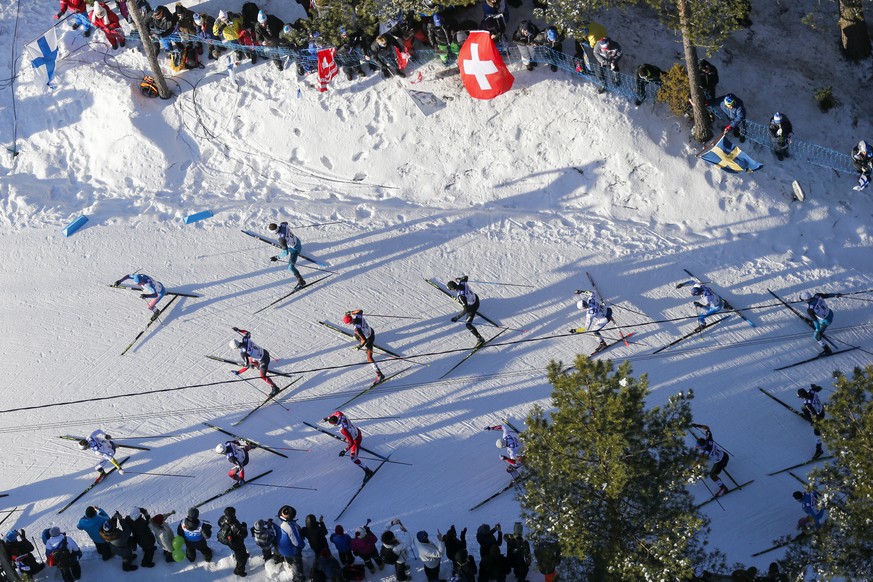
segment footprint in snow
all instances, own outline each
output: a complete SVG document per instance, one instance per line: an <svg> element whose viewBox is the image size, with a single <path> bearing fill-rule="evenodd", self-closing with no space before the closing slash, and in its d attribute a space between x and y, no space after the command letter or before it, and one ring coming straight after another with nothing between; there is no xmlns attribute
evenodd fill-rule
<svg viewBox="0 0 873 582"><path fill-rule="evenodd" d="M329 158L325 156L322 156L320 160L324 167L330 170L334 168Z"/></svg>

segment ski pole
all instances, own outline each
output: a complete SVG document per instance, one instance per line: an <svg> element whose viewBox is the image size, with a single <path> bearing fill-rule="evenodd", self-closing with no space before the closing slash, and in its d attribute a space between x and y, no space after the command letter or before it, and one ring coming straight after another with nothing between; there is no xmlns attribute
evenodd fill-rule
<svg viewBox="0 0 873 582"><path fill-rule="evenodd" d="M287 450L292 451L307 452L311 452L311 449L305 449L290 447L271 447L276 449L277 450Z"/></svg>
<svg viewBox="0 0 873 582"><path fill-rule="evenodd" d="M412 463L398 461L382 458L369 457L359 456L359 458L364 460L379 461L383 461L388 463L405 465L412 466Z"/></svg>
<svg viewBox="0 0 873 582"><path fill-rule="evenodd" d="M263 392L259 389L247 378L243 378L243 380L259 393L265 397L270 395ZM278 404L284 409L290 413L290 409L277 400L273 398L273 402Z"/></svg>
<svg viewBox="0 0 873 582"><path fill-rule="evenodd" d="M711 499L715 501L723 510L723 511L727 511L726 510L718 498L712 491L706 482L704 477L703 484L711 495Z"/></svg>
<svg viewBox="0 0 873 582"><path fill-rule="evenodd" d="M496 282L485 281L471 280L470 283L484 284L488 284L502 286L508 286L530 288L536 288L532 285L516 284L512 284Z"/></svg>
<svg viewBox="0 0 873 582"><path fill-rule="evenodd" d="M377 314L373 314L367 313L367 317L381 317L385 318L406 319L417 320L421 320L424 318L417 317L401 316L397 316Z"/></svg>
<svg viewBox="0 0 873 582"><path fill-rule="evenodd" d="M299 267L297 268L305 268L312 269L312 270L325 272L333 274L340 274L339 272L331 270L315 267L305 264L296 265Z"/></svg>
<svg viewBox="0 0 873 582"><path fill-rule="evenodd" d="M265 484L259 483L247 482L246 485L251 485L268 487L293 489L317 491L316 488L305 487L293 486L281 485Z"/></svg>
<svg viewBox="0 0 873 582"><path fill-rule="evenodd" d="M293 228L297 229L315 227L330 225L337 224L343 224L346 222L344 221L334 221L332 222L319 223L308 225L300 226L296 226Z"/></svg>
<svg viewBox="0 0 873 582"><path fill-rule="evenodd" d="M146 472L127 470L125 470L125 473L136 474L148 475L159 476L178 477L187 478L193 478L196 477L192 475L176 474L164 473Z"/></svg>
<svg viewBox="0 0 873 582"><path fill-rule="evenodd" d="M38 555L43 563L45 562L45 558L44 558L42 553L37 544L35 538L31 535L31 540L34 547L37 551Z"/></svg>
<svg viewBox="0 0 873 582"><path fill-rule="evenodd" d="M507 326L492 324L487 322L485 323L479 323L478 325L488 326L511 331L516 331L522 333L526 333L530 330L519 328L515 328Z"/></svg>

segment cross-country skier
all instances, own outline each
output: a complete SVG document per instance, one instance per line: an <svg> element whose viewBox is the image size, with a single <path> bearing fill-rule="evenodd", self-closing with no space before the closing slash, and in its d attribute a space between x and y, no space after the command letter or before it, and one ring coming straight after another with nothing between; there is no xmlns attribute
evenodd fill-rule
<svg viewBox="0 0 873 582"><path fill-rule="evenodd" d="M362 432L354 426L348 418L341 411L337 410L323 420L330 424L338 427L347 444L346 448L339 452L339 456L342 457L348 453L351 460L365 472L364 482L369 480L375 473L360 461L359 457L359 451L362 439Z"/></svg>
<svg viewBox="0 0 873 582"><path fill-rule="evenodd" d="M230 440L219 444L214 449L217 454L224 455L233 467L228 473L229 477L236 481L234 487L242 486L245 482L245 472L244 467L248 464L249 460L248 451L256 447L244 441L234 440Z"/></svg>
<svg viewBox="0 0 873 582"><path fill-rule="evenodd" d="M832 323L834 314L825 301L825 299L834 296L830 294L816 293L812 294L808 291L803 291L800 296L800 300L806 302L806 310L813 324L815 330L814 334L814 338L823 349L822 355L830 355L832 352L831 347L824 342L823 335L828 326Z"/></svg>
<svg viewBox="0 0 873 582"><path fill-rule="evenodd" d="M107 461L114 465L120 474L125 474L121 466L114 457L116 449L116 445L112 442L111 437L101 429L96 429L88 438L77 441L81 450L85 450L90 449L102 459L95 467L99 474L97 482L101 481L106 474L103 465Z"/></svg>
<svg viewBox="0 0 873 582"><path fill-rule="evenodd" d="M355 338L361 343L355 347L356 350L365 349L367 360L376 372L377 376L374 385L383 381L385 377L373 357L373 346L376 334L374 329L369 326L365 320L362 309L358 309L344 313L343 322L347 325L352 325Z"/></svg>
<svg viewBox="0 0 873 582"><path fill-rule="evenodd" d="M728 489L719 477L720 472L725 469L729 461L729 457L728 453L715 443L709 427L701 424L693 424L690 426L705 430L705 438L698 438L696 447L700 450L702 455L709 457L714 463L710 471L709 476L719 487L714 496L717 497L722 495L728 491Z"/></svg>
<svg viewBox="0 0 873 582"><path fill-rule="evenodd" d="M274 396L279 392L279 388L271 379L267 377L268 368L270 361L270 355L268 351L260 347L251 340L251 335L249 331L233 327L232 330L242 335L242 340L231 340L229 347L238 351L243 363L244 367L238 370L231 370L233 374L238 375L249 369L257 368L259 370L261 379L265 381L271 388L270 396Z"/></svg>
<svg viewBox="0 0 873 582"><path fill-rule="evenodd" d="M825 508L818 509L819 497L819 493L814 489L806 493L799 491L793 492L793 497L802 504L802 508L808 517L801 518L798 522L798 528L803 529L812 521L816 527L820 526L825 514Z"/></svg>
<svg viewBox="0 0 873 582"><path fill-rule="evenodd" d="M277 255L269 259L274 262L287 256L288 258L288 270L297 278L297 285L295 289L303 288L306 284L296 267L296 262L302 249L302 243L300 239L293 234L287 222L283 222L278 225L275 223L270 223L267 228L276 234L277 240L283 251Z"/></svg>
<svg viewBox="0 0 873 582"><path fill-rule="evenodd" d="M455 323L465 316L465 326L477 339L477 343L475 347L479 347L485 343L485 340L473 325L472 322L476 315L480 304L479 296L470 289L468 282L468 276L464 275L453 280L447 283L447 288L455 294L456 300L463 306L464 310L450 320Z"/></svg>
<svg viewBox="0 0 873 582"><path fill-rule="evenodd" d="M156 304L166 295L166 290L163 284L144 274L129 274L115 282L113 286L121 286L121 283L127 280L131 280L133 284L141 287L142 292L140 298L148 300L147 308L153 312L152 321L161 313Z"/></svg>
<svg viewBox="0 0 873 582"><path fill-rule="evenodd" d="M600 340L596 350L601 350L607 347L605 340L601 336L600 331L608 322L612 321L612 309L606 307L603 301L598 295L596 291L577 291L576 294L585 294L586 296L575 305L578 309L586 314L584 323L582 327L570 329L570 333L582 333L586 331L592 332Z"/></svg>
<svg viewBox="0 0 873 582"><path fill-rule="evenodd" d="M502 431L503 435L496 442L497 448L506 448L506 455L501 454L500 459L507 463L506 471L512 475L516 475L518 470L524 464L524 457L521 453L522 446L513 429L503 423L502 425L488 426L483 429L487 431Z"/></svg>
<svg viewBox="0 0 873 582"><path fill-rule="evenodd" d="M802 415L813 425L814 433L816 437L816 448L812 459L816 459L823 455L821 432L816 425L817 421L824 419L825 415L825 406L821 401L818 394L822 389L820 385L811 384L809 389L801 388L797 390L797 396L803 400L801 411Z"/></svg>
<svg viewBox="0 0 873 582"><path fill-rule="evenodd" d="M688 280L677 285L678 288L693 284L691 291L692 296L702 298L698 301L694 301L693 304L697 309L705 309L703 313L698 313L698 331L706 327L705 318L718 312L724 307L724 301L707 286L694 280Z"/></svg>

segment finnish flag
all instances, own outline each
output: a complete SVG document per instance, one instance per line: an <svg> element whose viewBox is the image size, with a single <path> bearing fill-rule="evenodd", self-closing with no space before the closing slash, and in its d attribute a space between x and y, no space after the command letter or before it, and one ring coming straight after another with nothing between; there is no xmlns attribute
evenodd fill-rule
<svg viewBox="0 0 873 582"><path fill-rule="evenodd" d="M26 51L34 71L34 83L40 86L49 86L54 75L58 53L56 29L52 27L41 37L30 43L25 46Z"/></svg>

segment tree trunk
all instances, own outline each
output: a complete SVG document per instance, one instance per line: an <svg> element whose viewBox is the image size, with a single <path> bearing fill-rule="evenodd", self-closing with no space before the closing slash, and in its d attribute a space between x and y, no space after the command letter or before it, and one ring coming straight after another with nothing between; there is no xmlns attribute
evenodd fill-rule
<svg viewBox="0 0 873 582"><path fill-rule="evenodd" d="M151 41L150 34L147 26L143 21L142 16L136 4L135 0L127 0L127 8L137 30L145 53L149 62L153 77L158 87L160 97L163 99L169 99L172 95L169 89L157 60L157 54Z"/></svg>
<svg viewBox="0 0 873 582"><path fill-rule="evenodd" d="M687 0L678 0L677 5L680 22L680 26L689 84L689 92L691 97L694 120L692 135L694 139L701 143L707 142L712 136L712 132L704 98L699 79L699 66L696 49L696 45L692 44L689 25L689 10Z"/></svg>
<svg viewBox="0 0 873 582"><path fill-rule="evenodd" d="M862 0L839 0L839 20L841 48L848 59L855 61L868 57L871 53L871 44L863 11Z"/></svg>

